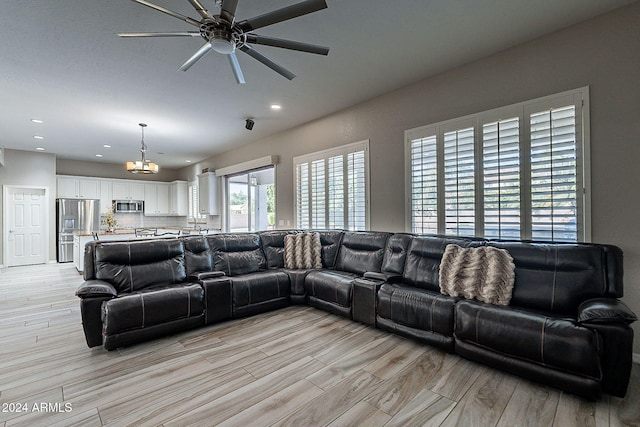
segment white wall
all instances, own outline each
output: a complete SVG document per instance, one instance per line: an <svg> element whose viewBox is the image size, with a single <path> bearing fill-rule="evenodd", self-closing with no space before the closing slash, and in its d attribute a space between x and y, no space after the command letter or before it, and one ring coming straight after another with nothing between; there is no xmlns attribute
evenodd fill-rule
<svg viewBox="0 0 640 427"><path fill-rule="evenodd" d="M328 148L366 139L370 140L371 194L371 228L375 230L404 231L404 130L589 85L591 107L592 241L617 245L625 251L625 302L640 315L640 240L638 184L640 180L640 45L640 2L436 76L301 126L214 157L201 164L223 167L268 155L278 155L281 161L276 170L277 198L277 220L293 221L293 157ZM185 176L193 176L199 168L195 166L182 171ZM640 338L634 342L634 353L640 353ZM640 321L632 327L640 336Z"/></svg>
<svg viewBox="0 0 640 427"><path fill-rule="evenodd" d="M42 187L48 187L49 193L49 255L50 261L56 261L56 238L55 213L56 171L55 156L51 154L6 149L4 166L0 166L0 186L10 185ZM4 257L4 244L3 227L0 226L0 265ZM4 207L1 195L0 198L0 212L4 213Z"/></svg>

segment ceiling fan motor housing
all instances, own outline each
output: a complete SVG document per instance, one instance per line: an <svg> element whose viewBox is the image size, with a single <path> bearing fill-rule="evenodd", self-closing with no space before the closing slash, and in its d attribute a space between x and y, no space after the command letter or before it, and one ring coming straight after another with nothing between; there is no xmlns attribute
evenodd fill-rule
<svg viewBox="0 0 640 427"><path fill-rule="evenodd" d="M200 35L206 40L211 43L213 50L222 54L229 54L234 52L236 48L236 38L229 24L213 20L206 20L200 27Z"/></svg>

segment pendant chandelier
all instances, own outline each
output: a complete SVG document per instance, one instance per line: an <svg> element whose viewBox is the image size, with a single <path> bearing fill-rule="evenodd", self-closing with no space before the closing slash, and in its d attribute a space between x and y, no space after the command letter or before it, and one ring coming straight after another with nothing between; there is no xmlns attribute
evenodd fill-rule
<svg viewBox="0 0 640 427"><path fill-rule="evenodd" d="M132 173L151 174L158 173L159 167L156 163L150 162L145 159L145 154L147 147L144 141L144 129L148 125L144 123L138 123L141 128L142 135L140 152L141 152L141 161L130 161L126 162L126 170Z"/></svg>

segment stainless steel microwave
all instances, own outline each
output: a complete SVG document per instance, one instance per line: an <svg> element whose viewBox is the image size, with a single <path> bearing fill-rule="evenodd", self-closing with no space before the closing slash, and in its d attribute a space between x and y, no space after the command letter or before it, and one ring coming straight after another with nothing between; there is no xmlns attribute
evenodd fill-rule
<svg viewBox="0 0 640 427"><path fill-rule="evenodd" d="M120 200L114 200L113 203L114 208L114 212L119 213L132 213L143 212L144 208L144 201Z"/></svg>

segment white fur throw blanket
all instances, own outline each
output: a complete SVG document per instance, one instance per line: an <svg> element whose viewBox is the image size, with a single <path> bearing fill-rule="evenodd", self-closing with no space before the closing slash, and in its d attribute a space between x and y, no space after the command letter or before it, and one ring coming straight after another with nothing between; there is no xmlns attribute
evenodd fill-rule
<svg viewBox="0 0 640 427"><path fill-rule="evenodd" d="M322 268L322 263L321 252L322 248L319 233L297 233L299 234L286 235L284 241L284 264L285 268L294 269L311 269Z"/></svg>
<svg viewBox="0 0 640 427"><path fill-rule="evenodd" d="M474 299L491 304L508 305L511 299L515 278L515 266L513 260L508 251L492 247L464 248L450 243L446 248L441 261L439 273L439 284L442 294L453 296L462 296L468 299Z"/></svg>

